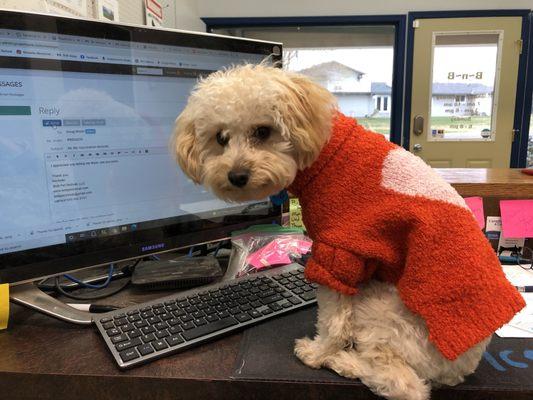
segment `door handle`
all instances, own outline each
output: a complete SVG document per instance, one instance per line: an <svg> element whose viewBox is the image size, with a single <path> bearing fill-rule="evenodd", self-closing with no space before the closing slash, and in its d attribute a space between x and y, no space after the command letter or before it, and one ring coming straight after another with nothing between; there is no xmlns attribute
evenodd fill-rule
<svg viewBox="0 0 533 400"><path fill-rule="evenodd" d="M413 151L416 152L420 152L422 149L422 145L420 144L414 144L413 147Z"/></svg>
<svg viewBox="0 0 533 400"><path fill-rule="evenodd" d="M424 120L423 116L419 115L417 115L416 117L415 115L413 126L413 133L418 136L422 134L423 132L424 124Z"/></svg>

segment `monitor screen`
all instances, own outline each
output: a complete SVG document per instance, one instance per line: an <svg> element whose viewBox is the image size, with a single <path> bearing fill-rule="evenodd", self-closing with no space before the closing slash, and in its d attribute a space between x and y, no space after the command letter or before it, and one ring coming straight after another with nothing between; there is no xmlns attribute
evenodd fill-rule
<svg viewBox="0 0 533 400"><path fill-rule="evenodd" d="M182 173L169 152L168 144L175 120L183 108L197 79L219 69L238 63L259 63L273 52L277 44L219 37L211 35L159 30L29 14L1 12L0 18L0 175L0 281L15 282L74 269L162 251L226 237L231 230L250 224L275 220L280 210L267 201L236 205L223 202L202 187L194 184Z"/></svg>

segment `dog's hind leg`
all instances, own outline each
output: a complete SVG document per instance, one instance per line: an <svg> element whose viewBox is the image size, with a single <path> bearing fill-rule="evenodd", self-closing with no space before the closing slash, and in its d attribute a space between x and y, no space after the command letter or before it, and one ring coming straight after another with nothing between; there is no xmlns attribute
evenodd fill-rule
<svg viewBox="0 0 533 400"><path fill-rule="evenodd" d="M319 369L323 364L325 359L335 353L353 344L349 320L352 316L353 307L350 300L345 296L343 296L325 287L319 287L317 295L318 304L317 333L313 339L306 337L296 340L295 343L294 353L303 363L312 368Z"/></svg>
<svg viewBox="0 0 533 400"><path fill-rule="evenodd" d="M354 379L358 378L375 393L390 400L428 400L430 397L431 386L419 377L411 367L405 363L402 359L391 352L380 348L366 354L353 349L340 351L328 357L324 361L324 366L331 369L340 375L349 378Z"/></svg>

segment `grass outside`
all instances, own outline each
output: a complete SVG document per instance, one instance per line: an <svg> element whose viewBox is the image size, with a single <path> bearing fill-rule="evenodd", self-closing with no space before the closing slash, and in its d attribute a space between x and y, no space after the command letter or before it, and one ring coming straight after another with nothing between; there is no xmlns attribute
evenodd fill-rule
<svg viewBox="0 0 533 400"><path fill-rule="evenodd" d="M444 129L446 133L458 133L468 131L475 133L476 138L478 133L480 133L482 129L490 129L491 118L487 116L474 116L468 121L462 120L453 122L452 117L432 117L431 121L432 125L431 129ZM362 125L375 132L381 133L388 137L390 134L390 118L384 117L369 118L361 117L356 117L357 121ZM474 136L471 133L468 137Z"/></svg>
<svg viewBox="0 0 533 400"><path fill-rule="evenodd" d="M359 117L355 117L360 125L364 126L368 129L373 131L385 135L388 139L390 135L390 118L385 117L371 118Z"/></svg>

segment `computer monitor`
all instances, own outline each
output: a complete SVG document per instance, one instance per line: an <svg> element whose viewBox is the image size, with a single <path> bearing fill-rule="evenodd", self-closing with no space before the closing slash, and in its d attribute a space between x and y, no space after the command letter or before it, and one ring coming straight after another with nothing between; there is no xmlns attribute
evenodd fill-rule
<svg viewBox="0 0 533 400"><path fill-rule="evenodd" d="M279 222L280 209L267 201L237 205L222 202L184 176L170 154L168 144L174 123L198 78L232 64L260 62L269 56L273 62L281 58L280 44L214 35L74 19L46 15L1 11L0 16L0 283L21 283L90 266L100 265L226 238L233 231L253 224Z"/></svg>

